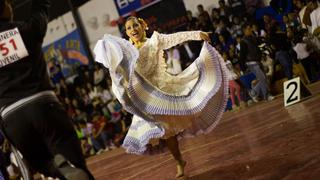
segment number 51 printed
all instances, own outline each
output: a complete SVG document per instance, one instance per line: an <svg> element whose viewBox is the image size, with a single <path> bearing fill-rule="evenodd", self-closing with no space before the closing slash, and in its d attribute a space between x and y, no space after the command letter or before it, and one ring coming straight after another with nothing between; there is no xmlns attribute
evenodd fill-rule
<svg viewBox="0 0 320 180"><path fill-rule="evenodd" d="M8 44L4 43L2 43L0 44L0 48L2 55L3 56L4 56L8 55L10 51L8 50L11 49L5 46ZM15 50L17 50L17 47L14 39L10 39L9 41L9 45L10 43L14 49Z"/></svg>
<svg viewBox="0 0 320 180"><path fill-rule="evenodd" d="M21 36L18 29L14 28L3 32L0 32L0 68L15 62L24 58L24 57L28 56L28 52Z"/></svg>
<svg viewBox="0 0 320 180"><path fill-rule="evenodd" d="M298 77L284 82L284 86L283 84L284 90L284 105L287 106L294 104L300 101L300 78Z"/></svg>

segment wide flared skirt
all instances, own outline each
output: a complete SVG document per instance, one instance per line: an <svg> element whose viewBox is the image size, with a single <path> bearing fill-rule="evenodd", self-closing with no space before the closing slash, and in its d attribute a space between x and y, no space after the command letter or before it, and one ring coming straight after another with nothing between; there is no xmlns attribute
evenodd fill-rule
<svg viewBox="0 0 320 180"><path fill-rule="evenodd" d="M218 123L225 109L228 90L228 81L225 64L218 52L214 48L205 42L199 56L187 69L177 76L164 75L164 77L157 78L165 85L160 88L153 84L140 74L134 71L131 74L127 86L121 90L127 97L122 101L126 109L134 114L133 120L123 144L123 146L129 153L142 154L154 154L164 152L165 146L163 140L175 135L180 139L184 137L191 137L202 134L211 132ZM183 91L180 96L176 89Z"/></svg>

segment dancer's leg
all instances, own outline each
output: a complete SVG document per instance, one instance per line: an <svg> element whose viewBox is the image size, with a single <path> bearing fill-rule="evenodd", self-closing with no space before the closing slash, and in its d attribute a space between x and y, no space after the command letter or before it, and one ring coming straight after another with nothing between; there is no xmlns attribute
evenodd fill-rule
<svg viewBox="0 0 320 180"><path fill-rule="evenodd" d="M178 141L176 136L173 136L167 139L166 140L167 148L168 146L169 150L173 156L177 163L177 172L176 177L182 177L184 174L184 168L186 164L186 161L183 160L179 147Z"/></svg>

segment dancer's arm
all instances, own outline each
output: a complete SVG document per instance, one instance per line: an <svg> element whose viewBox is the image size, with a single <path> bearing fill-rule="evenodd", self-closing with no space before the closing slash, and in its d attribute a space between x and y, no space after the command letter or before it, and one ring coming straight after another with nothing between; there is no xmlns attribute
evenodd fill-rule
<svg viewBox="0 0 320 180"><path fill-rule="evenodd" d="M158 39L160 48L163 49L168 49L170 48L186 41L195 40L201 40L210 41L210 39L207 33L200 31L187 31L183 32L179 32L171 34L161 34L157 32L154 32Z"/></svg>

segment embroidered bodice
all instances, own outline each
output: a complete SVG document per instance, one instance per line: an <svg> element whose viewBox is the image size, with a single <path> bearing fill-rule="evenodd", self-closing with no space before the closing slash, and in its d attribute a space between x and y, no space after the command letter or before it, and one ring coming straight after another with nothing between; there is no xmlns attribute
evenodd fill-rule
<svg viewBox="0 0 320 180"><path fill-rule="evenodd" d="M161 34L157 32L154 32L151 38L147 40L145 44L139 49L139 57L135 67L136 72L140 74L144 78L148 81L154 86L166 92L176 94L171 91L179 90L175 88L177 87L172 87L168 90L170 82L174 83L177 77L166 72L167 64L166 66L165 60L163 56L164 50L168 49L181 43L191 40L201 40L200 35L200 31L189 31L187 32L180 32L172 34ZM191 81L197 77L192 75L189 79ZM188 82L187 78L184 82L181 83ZM194 74L197 75L196 71Z"/></svg>

